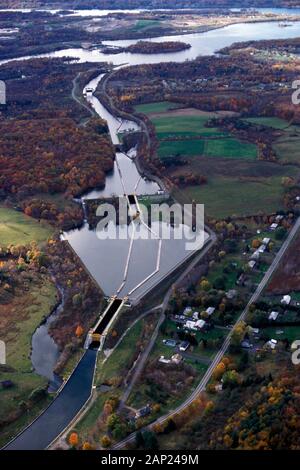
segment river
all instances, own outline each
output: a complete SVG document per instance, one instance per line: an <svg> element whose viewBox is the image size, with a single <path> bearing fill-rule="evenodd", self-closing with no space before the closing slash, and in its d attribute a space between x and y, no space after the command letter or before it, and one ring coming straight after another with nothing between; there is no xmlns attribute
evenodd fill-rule
<svg viewBox="0 0 300 470"><path fill-rule="evenodd" d="M83 62L111 62L116 66L121 64L132 65L172 61L181 62L194 59L200 55L210 55L234 42L267 39L280 39L300 36L300 23L294 23L289 28L279 28L277 23L259 23L234 25L204 33L198 33L182 36L163 37L151 39L156 42L167 40L183 40L190 43L192 47L188 50L170 54L147 55L124 53L116 55L104 55L98 50L68 49L38 56L39 57L59 57L68 56ZM90 394L95 360L94 354L86 353L67 385L55 401L36 422L9 445L9 449L44 449L74 417ZM113 295L122 283L129 248L130 240L99 240L94 232L85 225L81 230L75 230L65 234L63 238L68 239L74 249L104 290L107 295ZM157 193L158 188L157 184L140 178L133 159L121 153L117 153L114 171L107 177L105 188L100 191L94 190L84 198L105 197L124 192L123 183L127 193L135 191L140 195ZM157 264L159 245L158 239L149 240L145 250L145 240L136 240L125 286L119 291L119 295L125 296L135 288L139 282L153 273ZM160 261L160 271L132 294L135 302L161 280L176 266L180 265L190 254L187 254L182 240L168 240L164 245ZM48 337L46 324L37 330L33 338L33 349L32 358L36 371L53 380L52 366L57 358L57 347ZM118 133L120 129L137 127L135 123L129 122L122 123L107 111L97 98L90 97L91 104L99 115L107 120L113 143L119 143ZM126 46L135 43L135 39L126 41L110 41L105 44ZM49 362L47 367L41 367L41 359L44 349L47 353L43 360ZM86 85L95 88L101 76ZM153 229L158 230L158 226L153 225ZM84 384L78 380L84 379ZM69 402L72 396L76 397Z"/></svg>

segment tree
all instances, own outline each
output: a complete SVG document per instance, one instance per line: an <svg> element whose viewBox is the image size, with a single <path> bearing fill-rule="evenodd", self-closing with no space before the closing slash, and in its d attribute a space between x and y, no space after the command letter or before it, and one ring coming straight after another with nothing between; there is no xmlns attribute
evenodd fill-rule
<svg viewBox="0 0 300 470"><path fill-rule="evenodd" d="M110 440L109 436L105 435L101 438L100 444L101 442L102 447L107 448L111 445L111 438Z"/></svg>
<svg viewBox="0 0 300 470"><path fill-rule="evenodd" d="M283 227L279 227L276 232L275 235L276 240L280 240L280 241L284 239L287 233L287 230Z"/></svg>
<svg viewBox="0 0 300 470"><path fill-rule="evenodd" d="M224 363L222 362L220 362L215 368L213 372L213 379L216 380L220 380L225 372L226 371L226 367Z"/></svg>
<svg viewBox="0 0 300 470"><path fill-rule="evenodd" d="M158 448L158 441L156 436L154 432L147 430L143 433L144 445L145 449L150 450L157 450Z"/></svg>
<svg viewBox="0 0 300 470"><path fill-rule="evenodd" d="M78 325L75 332L76 337L79 338L83 335L84 332L83 328L79 325Z"/></svg>
<svg viewBox="0 0 300 470"><path fill-rule="evenodd" d="M69 443L72 447L76 447L78 445L79 441L78 434L76 432L72 432L69 437Z"/></svg>
<svg viewBox="0 0 300 470"><path fill-rule="evenodd" d="M93 450L93 449L92 445L88 442L87 441L85 442L84 443L82 447L82 450L88 451L86 450Z"/></svg>
<svg viewBox="0 0 300 470"><path fill-rule="evenodd" d="M143 433L141 431L137 431L136 436L135 434L135 439L136 447L139 448L144 446L144 440Z"/></svg>

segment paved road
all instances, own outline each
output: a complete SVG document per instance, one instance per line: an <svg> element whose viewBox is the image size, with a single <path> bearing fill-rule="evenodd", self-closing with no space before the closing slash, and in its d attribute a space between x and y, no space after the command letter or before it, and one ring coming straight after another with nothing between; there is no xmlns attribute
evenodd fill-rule
<svg viewBox="0 0 300 470"><path fill-rule="evenodd" d="M300 227L300 217L299 217L290 232L284 243L274 259L272 264L261 281L253 295L251 297L245 308L236 322L234 326L245 319L249 309L250 305L256 302L267 285L283 257L298 231ZM211 378L213 372L218 363L219 363L229 347L233 328L228 335L221 348L216 355L207 371L196 388L186 401L182 403L179 407L158 419L153 423L146 427L150 428L155 424L162 424L175 414L181 411L193 402L194 400L206 387ZM133 433L119 443L114 446L113 449L121 449L128 444L134 441L135 437L135 433Z"/></svg>
<svg viewBox="0 0 300 470"><path fill-rule="evenodd" d="M70 378L66 383L63 389L46 410L29 426L3 449L6 450L45 450L51 443L66 427L74 418L82 408L90 397L97 354L95 351L87 350Z"/></svg>

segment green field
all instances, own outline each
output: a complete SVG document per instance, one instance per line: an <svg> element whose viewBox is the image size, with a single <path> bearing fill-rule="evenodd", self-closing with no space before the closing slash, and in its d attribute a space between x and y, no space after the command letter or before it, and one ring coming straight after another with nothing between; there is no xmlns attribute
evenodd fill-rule
<svg viewBox="0 0 300 470"><path fill-rule="evenodd" d="M191 136L200 135L204 137L207 136L224 136L225 134L216 128L211 128L205 127L205 125L209 117L210 116L173 116L171 115L167 117L156 117L152 119L152 121L156 129L156 133L158 138L162 138L176 136Z"/></svg>
<svg viewBox="0 0 300 470"><path fill-rule="evenodd" d="M214 157L240 159L251 159L255 160L257 157L257 149L256 145L246 142L242 142L234 138L228 138L226 139L221 139L207 140L204 153L205 155Z"/></svg>
<svg viewBox="0 0 300 470"><path fill-rule="evenodd" d="M26 245L33 241L40 243L45 241L50 237L53 230L46 222L38 222L20 212L10 209L0 207L0 246L6 246L10 244L15 244Z"/></svg>
<svg viewBox="0 0 300 470"><path fill-rule="evenodd" d="M277 140L274 146L273 146L277 156L282 163L287 163L285 162L300 164L300 136L298 137L289 136L289 137L283 136Z"/></svg>
<svg viewBox="0 0 300 470"><path fill-rule="evenodd" d="M205 204L205 213L212 217L221 218L232 215L243 216L256 214L259 212L267 213L272 213L282 208L283 204L282 202L283 190L281 183L281 178L276 177L272 178L263 178L252 181L242 180L231 178L213 178L209 180L208 184L201 186L186 187L185 191L189 197L197 202Z"/></svg>
<svg viewBox="0 0 300 470"><path fill-rule="evenodd" d="M254 118L250 118L244 119L244 120L253 124L255 124L267 126L271 127L275 129L284 129L288 127L289 123L286 121L282 119L275 117L252 117Z"/></svg>
<svg viewBox="0 0 300 470"><path fill-rule="evenodd" d="M177 106L179 106L172 102L164 101L162 102L157 102L145 104L142 104L135 107L135 110L140 113L147 115L148 114L165 112Z"/></svg>
<svg viewBox="0 0 300 470"><path fill-rule="evenodd" d="M171 156L187 155L189 156L202 155L204 151L205 146L205 142L202 140L184 140L180 141L164 141L160 142L159 148L158 150L158 154L161 159L165 159Z"/></svg>

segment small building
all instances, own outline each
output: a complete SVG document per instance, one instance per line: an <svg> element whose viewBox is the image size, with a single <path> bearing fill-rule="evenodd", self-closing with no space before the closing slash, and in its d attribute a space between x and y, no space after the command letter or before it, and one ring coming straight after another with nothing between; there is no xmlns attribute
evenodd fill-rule
<svg viewBox="0 0 300 470"><path fill-rule="evenodd" d="M272 231L275 231L278 227L278 223L272 223L270 227L271 232Z"/></svg>
<svg viewBox="0 0 300 470"><path fill-rule="evenodd" d="M269 316L268 319L274 321L276 320L279 314L279 312L273 311L272 311Z"/></svg>
<svg viewBox="0 0 300 470"><path fill-rule="evenodd" d="M266 238L263 239L262 243L267 246L268 246L271 241L271 239L266 237Z"/></svg>
<svg viewBox="0 0 300 470"><path fill-rule="evenodd" d="M248 262L248 266L252 269L254 269L254 268L256 265L256 261L254 260L252 260Z"/></svg>
<svg viewBox="0 0 300 470"><path fill-rule="evenodd" d="M172 361L170 359L164 358L166 357L162 355L158 360L158 362L166 364L168 364Z"/></svg>
<svg viewBox="0 0 300 470"><path fill-rule="evenodd" d="M286 305L290 305L291 301L292 300L290 295L284 295L281 301L281 304Z"/></svg>
<svg viewBox="0 0 300 470"><path fill-rule="evenodd" d="M236 282L236 284L240 286L244 286L245 285L246 277L244 273L242 273L239 277Z"/></svg>
<svg viewBox="0 0 300 470"><path fill-rule="evenodd" d="M176 353L178 354L174 354L171 359L171 362L177 365L181 363L183 361L183 357L180 354Z"/></svg>
<svg viewBox="0 0 300 470"><path fill-rule="evenodd" d="M196 325L195 325L197 329L201 329L204 328L205 324L206 326L206 321L202 320L204 319L199 319L196 323Z"/></svg>
<svg viewBox="0 0 300 470"><path fill-rule="evenodd" d="M211 316L215 311L215 307L208 307L206 310L206 313L209 315L207 316Z"/></svg>
<svg viewBox="0 0 300 470"><path fill-rule="evenodd" d="M257 249L252 255L250 259L256 261L258 261L260 257L260 253Z"/></svg>
<svg viewBox="0 0 300 470"><path fill-rule="evenodd" d="M248 340L243 340L241 343L241 347L244 349L251 349L252 345Z"/></svg>
<svg viewBox="0 0 300 470"><path fill-rule="evenodd" d="M137 419L148 416L151 412L152 410L150 405L149 404L137 411L137 412L134 419Z"/></svg>
<svg viewBox="0 0 300 470"><path fill-rule="evenodd" d="M266 346L271 349L274 350L276 349L277 344L277 340L273 339L272 339L266 343Z"/></svg>
<svg viewBox="0 0 300 470"><path fill-rule="evenodd" d="M237 295L237 290L233 289L230 289L226 294L227 299L231 300L235 298Z"/></svg>
<svg viewBox="0 0 300 470"><path fill-rule="evenodd" d="M197 321L199 318L199 312L194 312L192 317L193 319L193 320Z"/></svg>
<svg viewBox="0 0 300 470"><path fill-rule="evenodd" d="M196 331L197 330L196 323L196 322L191 320L187 320L184 325L187 329Z"/></svg>
<svg viewBox="0 0 300 470"><path fill-rule="evenodd" d="M192 311L192 308L188 306L189 307L187 307L184 309L183 314L184 316L188 316L191 315Z"/></svg>
<svg viewBox="0 0 300 470"><path fill-rule="evenodd" d="M267 246L264 244L263 244L258 248L258 252L262 254L263 253L266 251Z"/></svg>
<svg viewBox="0 0 300 470"><path fill-rule="evenodd" d="M173 348L176 347L177 342L175 341L177 340L171 339L166 339L168 340L163 340L163 342L165 345Z"/></svg>
<svg viewBox="0 0 300 470"><path fill-rule="evenodd" d="M180 351L187 351L190 346L190 343L187 341L183 341L180 345L179 347Z"/></svg>

